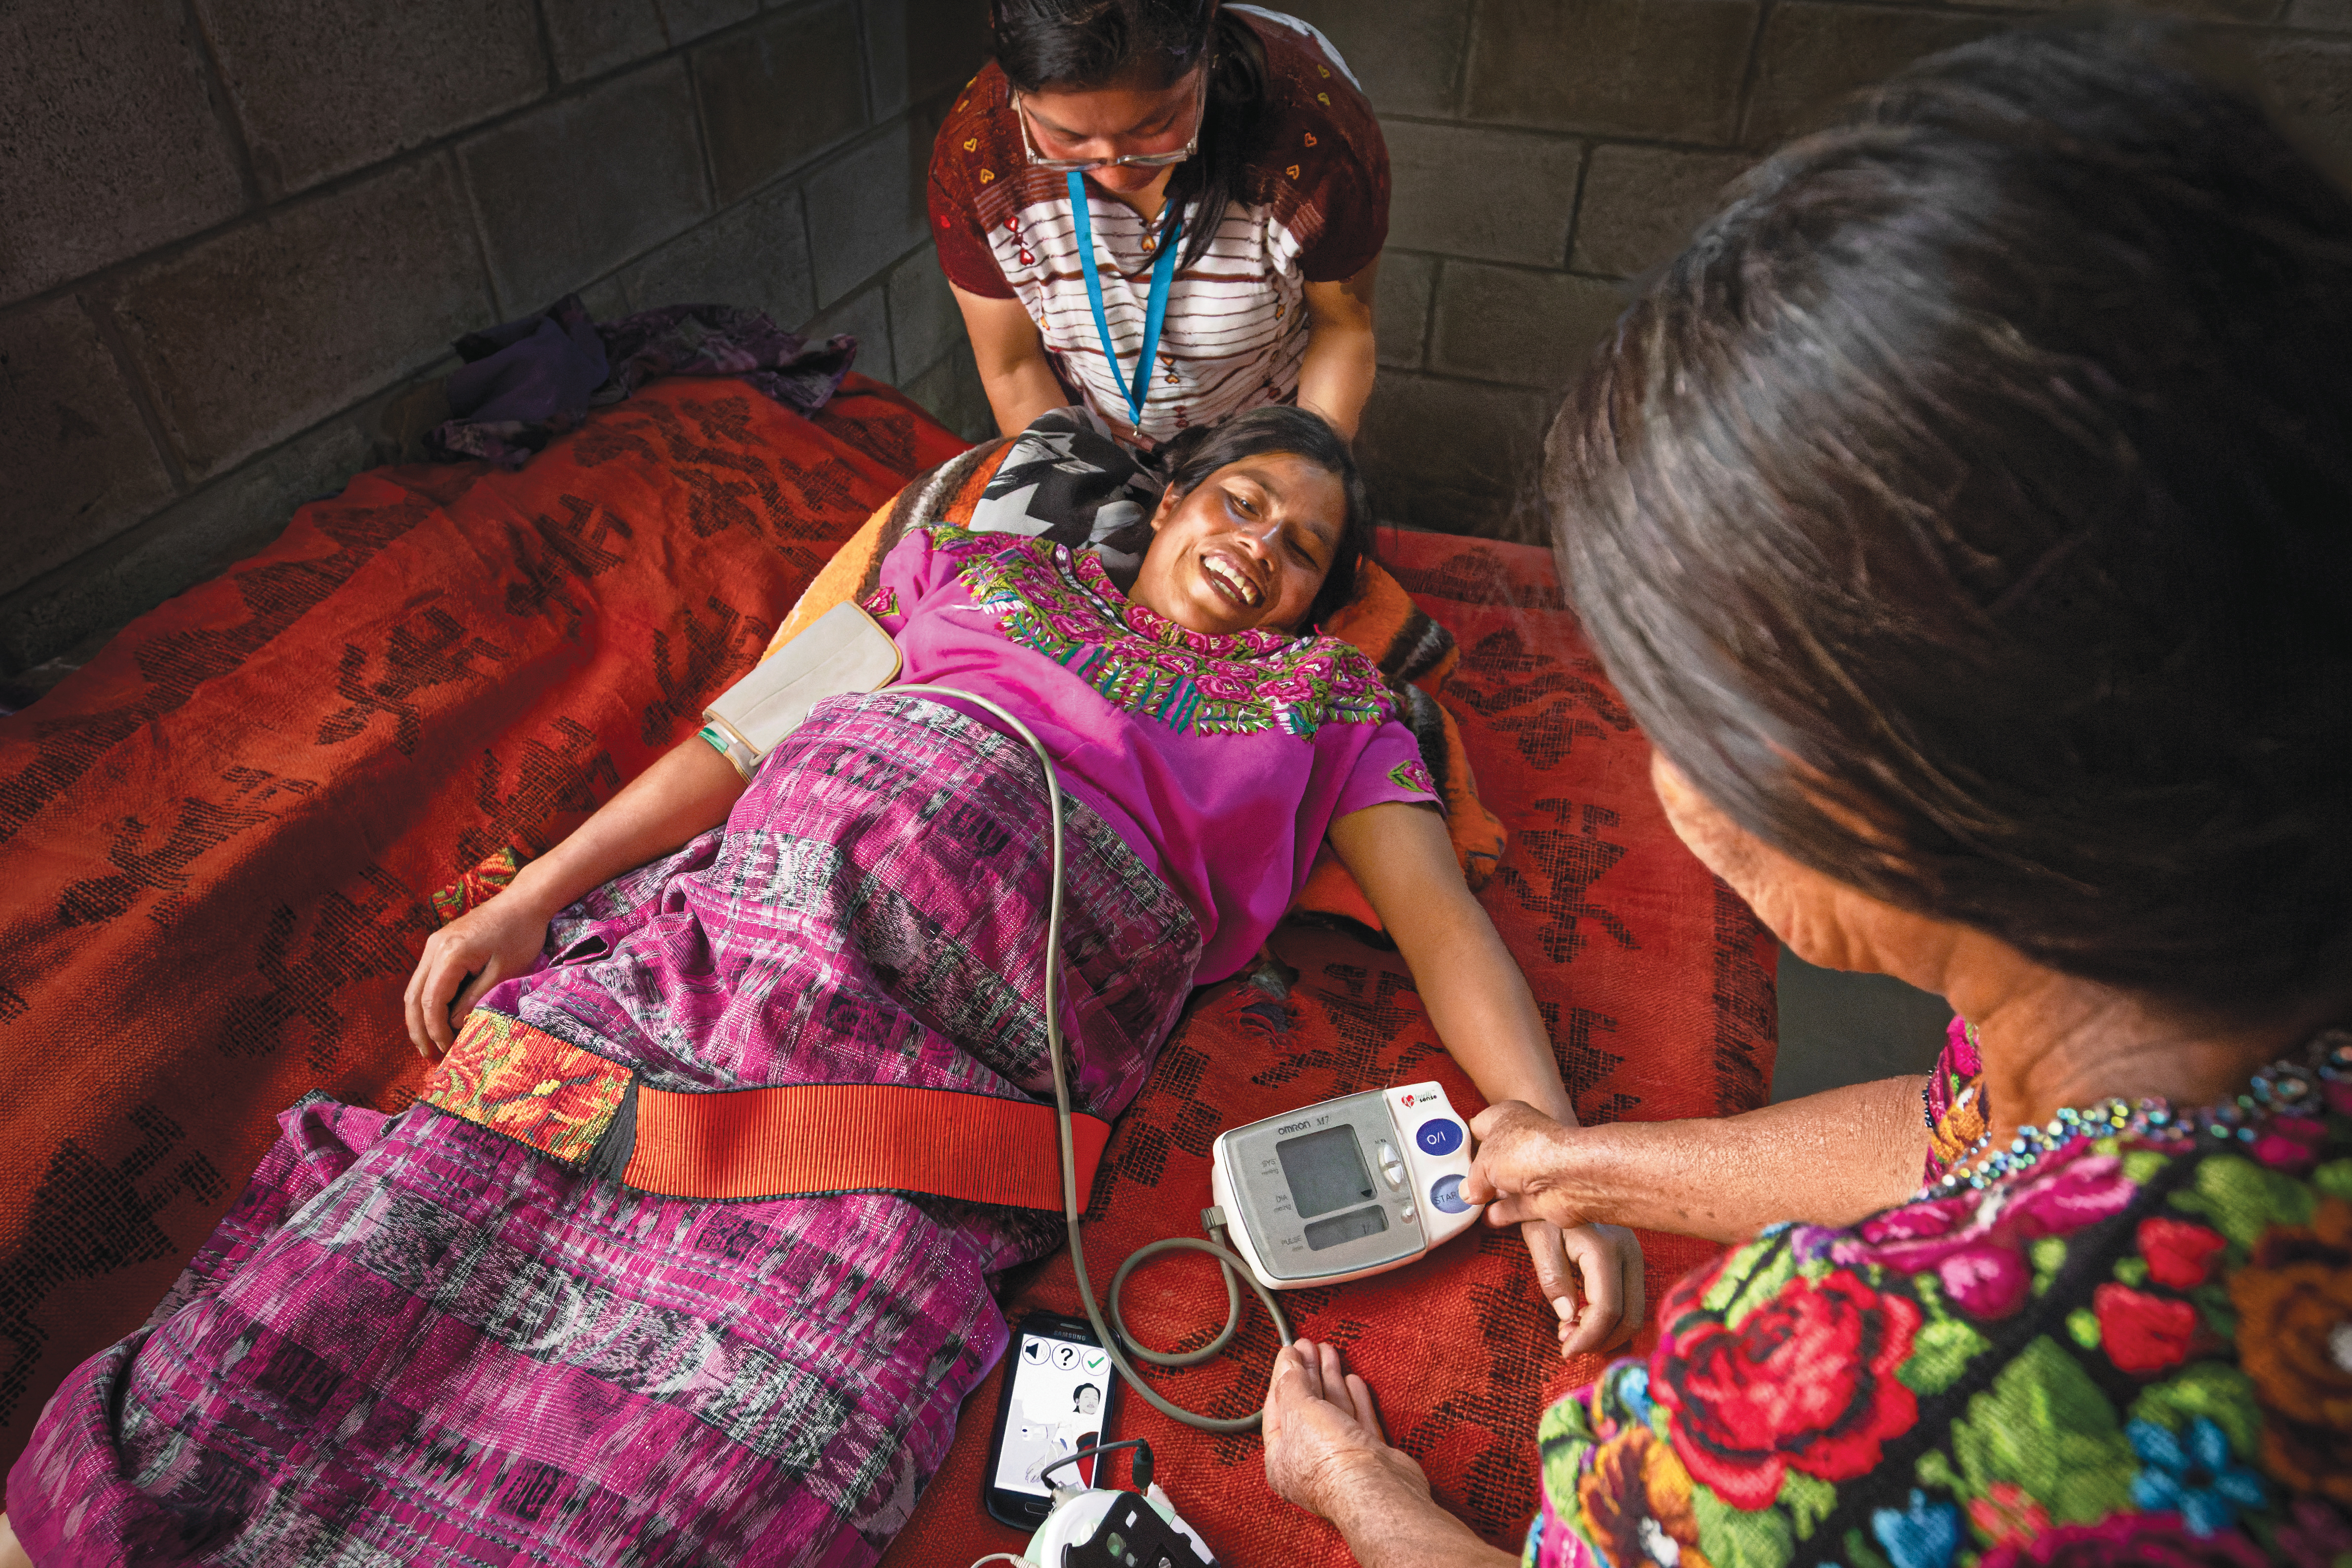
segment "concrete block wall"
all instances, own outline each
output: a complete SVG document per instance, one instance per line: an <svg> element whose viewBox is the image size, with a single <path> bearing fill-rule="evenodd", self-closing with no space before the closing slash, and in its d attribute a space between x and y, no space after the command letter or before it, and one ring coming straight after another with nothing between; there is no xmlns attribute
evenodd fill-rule
<svg viewBox="0 0 2352 1568"><path fill-rule="evenodd" d="M599 318L669 303L716 301L754 307L806 333L856 332L859 370L904 387L950 423L977 435L991 427L962 329L929 244L922 197L929 139L952 93L982 62L986 13L977 0L30 0L0 8L0 679L80 655L114 627L273 537L299 502L334 491L395 445L383 415L414 385L454 368L448 340L581 290Z"/></svg>
<svg viewBox="0 0 2352 1568"><path fill-rule="evenodd" d="M968 347L925 232L922 181L932 129L984 47L984 0L29 0L0 9L0 687L55 657L72 663L110 629L274 536L292 509L387 454L386 414L417 382L446 372L448 340L582 289L596 315L691 299L742 303L814 334L856 333L862 370L900 385L967 435L992 429ZM1395 172L1392 227L1377 299L1382 371L1359 445L1388 517L1416 527L1539 538L1531 482L1542 430L1564 385L1620 309L1627 279L1674 253L1724 183L1834 99L1918 56L2017 21L2037 0L1282 0L1333 37L1381 110ZM2211 38L2251 57L2318 144L2352 162L2352 0L2173 0Z"/></svg>
<svg viewBox="0 0 2352 1568"><path fill-rule="evenodd" d="M2033 0L1876 3L1861 0L1269 0L1320 26L1345 56L1380 112L1394 170L1391 227L1376 305L1381 372L1358 444L1384 516L1414 527L1537 539L1543 534L1532 485L1542 434L1564 387L1616 319L1630 279L1676 253L1725 183L1846 94L1919 57L2024 20L2047 7ZM2315 148L2352 168L2352 0L2178 0L2164 6L2189 19L2212 46L2251 59Z"/></svg>

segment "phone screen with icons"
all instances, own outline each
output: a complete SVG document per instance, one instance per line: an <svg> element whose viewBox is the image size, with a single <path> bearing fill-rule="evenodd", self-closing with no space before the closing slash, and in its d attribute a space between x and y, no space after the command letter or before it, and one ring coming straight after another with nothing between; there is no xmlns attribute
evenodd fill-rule
<svg viewBox="0 0 2352 1568"><path fill-rule="evenodd" d="M1117 1371L1085 1320L1032 1313L1018 1324L1009 1349L987 1479L989 1510L993 1516L1021 1527L1034 1524L1049 1511L1055 1485L1093 1485L1097 1462L1091 1457L1044 1477L1043 1468L1076 1451L1106 1441L1117 1390Z"/></svg>

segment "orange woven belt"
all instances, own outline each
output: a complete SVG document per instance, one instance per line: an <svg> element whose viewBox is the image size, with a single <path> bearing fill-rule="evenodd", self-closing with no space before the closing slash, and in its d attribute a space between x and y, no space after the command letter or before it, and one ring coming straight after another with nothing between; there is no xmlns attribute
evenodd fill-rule
<svg viewBox="0 0 2352 1568"><path fill-rule="evenodd" d="M964 1092L880 1084L819 1084L699 1093L651 1090L623 1068L517 1019L478 1009L468 1018L448 1056L428 1080L420 1099L600 1176L650 1193L702 1199L751 1199L865 1190L912 1192L992 1204L1057 1210L1063 1207L1055 1110L1051 1105ZM1100 1117L1073 1113L1078 1192L1089 1191L1111 1128Z"/></svg>
<svg viewBox="0 0 2352 1568"><path fill-rule="evenodd" d="M1063 1204L1055 1111L1049 1105L967 1092L893 1085L833 1083L708 1093L680 1093L637 1087L634 1145L619 1177L625 1186L672 1196L719 1199L872 1189L914 1192L1001 1205L1059 1210ZM1092 1115L1073 1113L1078 1192L1089 1192L1110 1128Z"/></svg>

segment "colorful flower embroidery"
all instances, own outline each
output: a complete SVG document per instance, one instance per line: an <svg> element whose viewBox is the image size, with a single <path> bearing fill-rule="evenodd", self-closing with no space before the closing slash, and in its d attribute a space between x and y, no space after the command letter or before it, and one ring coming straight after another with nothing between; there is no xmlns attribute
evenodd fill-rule
<svg viewBox="0 0 2352 1568"><path fill-rule="evenodd" d="M1377 669L1358 649L1333 639L1251 630L1224 636L1194 632L1121 597L1097 557L1035 538L1014 539L939 526L930 529L935 548L963 561L959 570L974 602L999 620L1009 637L1066 666L1112 703L1185 732L1232 734L1279 730L1306 738L1326 723L1382 723L1393 713L1393 700Z"/></svg>
<svg viewBox="0 0 2352 1568"><path fill-rule="evenodd" d="M1979 1560L1978 1568L2262 1568L2265 1557L2253 1543L2238 1534L2199 1537L2176 1515L2126 1514L2110 1517L2093 1525L2066 1524L2034 1538L1990 1552Z"/></svg>
<svg viewBox="0 0 2352 1568"><path fill-rule="evenodd" d="M1700 1544L1691 1479L1671 1448L1645 1426L1633 1426L1601 1448L1580 1489L1580 1520L1588 1538L1600 1544L1613 1564L1674 1563L1682 1568L1714 1568Z"/></svg>
<svg viewBox="0 0 2352 1568"><path fill-rule="evenodd" d="M1733 1328L1716 1316L1688 1310L1696 1303L1685 1287L1668 1301L1661 1321L1668 1326L1651 1375L1654 1397L1673 1414L1673 1444L1689 1472L1738 1509L1764 1509L1779 1496L1788 1469L1830 1482L1865 1475L1878 1463L1884 1440L1908 1428L1916 1417L1916 1398L1895 1374L1910 1354L1922 1313L1908 1299L1883 1296L1853 1272L1837 1270L1818 1281L1797 1276Z"/></svg>
<svg viewBox="0 0 2352 1568"><path fill-rule="evenodd" d="M1438 793L1433 778L1424 763L1417 758L1400 763L1389 770L1388 777L1391 782L1404 789L1416 791L1434 797Z"/></svg>
<svg viewBox="0 0 2352 1568"><path fill-rule="evenodd" d="M2148 1420L2134 1420L2125 1431L2144 1467L2132 1484L2133 1501L2147 1511L2179 1513L2196 1535L2211 1535L2234 1526L2240 1509L2259 1508L2268 1500L2262 1478L2235 1461L2228 1437L2212 1420L2200 1416L2193 1421L2186 1434L2177 1434Z"/></svg>
<svg viewBox="0 0 2352 1568"><path fill-rule="evenodd" d="M1906 1204L1850 1228L1777 1226L1675 1288L1648 1366L1622 1362L1546 1414L1540 1437L1545 1508L1526 1560L1540 1568L1621 1568L1672 1562L1769 1568L1833 1563L1851 1568L2352 1568L2352 1097L2319 1114L2255 1112L2220 1139L2162 1126L2071 1143L1979 1190ZM1961 1103L1979 1071L1969 1040L1958 1030L1928 1092L1930 1117Z"/></svg>
<svg viewBox="0 0 2352 1568"><path fill-rule="evenodd" d="M2248 1264L2229 1280L2229 1295L2239 1314L2237 1340L2241 1365L2252 1381L2264 1415L2263 1458L2268 1470L2298 1490L2317 1492L2340 1503L2352 1503L2352 1203L2332 1197L2317 1202L2309 1226L2274 1225L2263 1232Z"/></svg>
<svg viewBox="0 0 2352 1568"><path fill-rule="evenodd" d="M2069 1234L2123 1211L2136 1190L2116 1156L2096 1155L2087 1141L2060 1150L2015 1180L1990 1190L1912 1203L1870 1218L1830 1247L1834 1260L1852 1266L1875 1264L1907 1275L1933 1270L1956 1306L1981 1321L2006 1317L2016 1312L2027 1298L2033 1275L2024 1248L2035 1239Z"/></svg>
<svg viewBox="0 0 2352 1568"><path fill-rule="evenodd" d="M2052 1522L2047 1508L2034 1500L2014 1481L1994 1481L1984 1496L1972 1500L1969 1506L1969 1519L1978 1532L1996 1547L2038 1538L2049 1530Z"/></svg>
<svg viewBox="0 0 2352 1568"><path fill-rule="evenodd" d="M2225 1239L2205 1227L2158 1215L2141 1221L2136 1236L2150 1281L2176 1291L2192 1290L2209 1281L2217 1255L2226 1248Z"/></svg>
<svg viewBox="0 0 2352 1568"><path fill-rule="evenodd" d="M478 1008L470 1014L448 1053L418 1098L452 1114L508 1135L557 1160L584 1162L611 1124L631 1076L625 1068L581 1050L520 1019Z"/></svg>
<svg viewBox="0 0 2352 1568"><path fill-rule="evenodd" d="M885 585L861 601L861 608L877 619L899 616L902 612L895 589Z"/></svg>
<svg viewBox="0 0 2352 1568"><path fill-rule="evenodd" d="M445 925L483 904L510 884L526 858L509 845L488 856L461 874L457 881L430 895L437 917Z"/></svg>
<svg viewBox="0 0 2352 1568"><path fill-rule="evenodd" d="M2189 1302L2156 1296L2112 1281L2098 1285L2094 1293L2094 1310L2102 1345L2118 1370L2136 1376L2147 1376L2187 1361L2199 1331L2198 1315Z"/></svg>

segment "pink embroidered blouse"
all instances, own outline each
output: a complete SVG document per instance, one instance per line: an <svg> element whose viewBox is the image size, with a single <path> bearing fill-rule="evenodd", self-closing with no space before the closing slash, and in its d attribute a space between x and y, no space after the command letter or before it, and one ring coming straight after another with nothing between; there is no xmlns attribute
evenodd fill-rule
<svg viewBox="0 0 2352 1568"><path fill-rule="evenodd" d="M1334 639L1256 631L1222 636L1195 633L1123 597L1095 557L1036 538L940 527L912 532L886 558L867 608L900 647L903 682L952 685L1000 703L1028 724L1055 758L1064 788L1090 805L1192 910L1204 938L1200 983L1234 974L1255 956L1301 886L1332 821L1386 800L1437 804L1433 783L1376 666L1357 648Z"/></svg>

